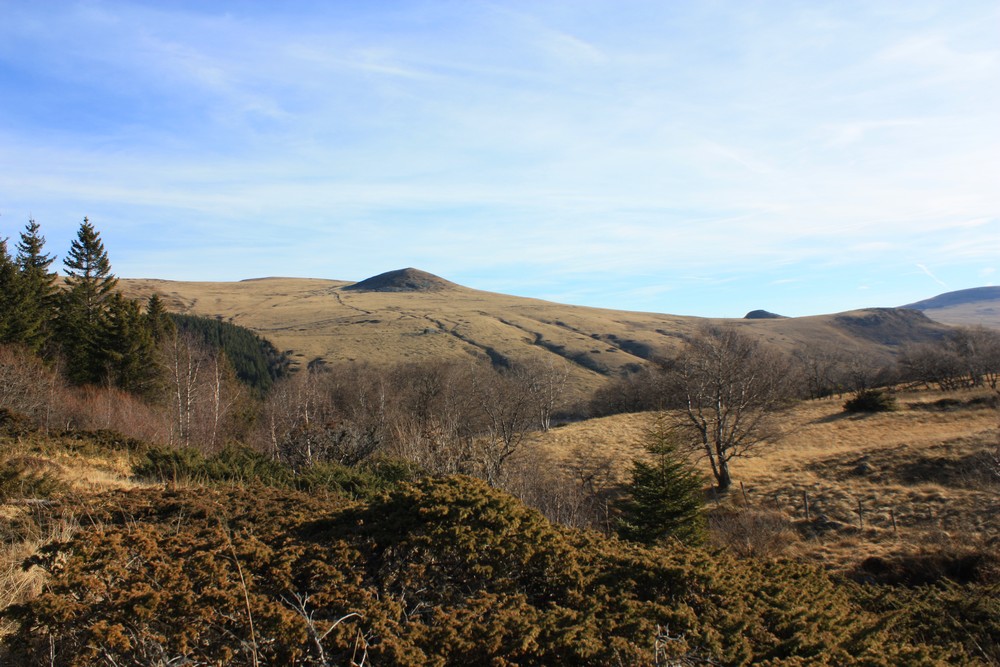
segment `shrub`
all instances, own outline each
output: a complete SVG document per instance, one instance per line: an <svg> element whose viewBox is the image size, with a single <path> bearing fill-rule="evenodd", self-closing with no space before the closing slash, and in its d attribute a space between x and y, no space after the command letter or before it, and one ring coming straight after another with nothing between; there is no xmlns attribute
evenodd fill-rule
<svg viewBox="0 0 1000 667"><path fill-rule="evenodd" d="M11 458L0 464L0 501L6 501L17 498L51 498L68 490L69 486L55 475L53 469L54 465L43 459L27 456Z"/></svg>
<svg viewBox="0 0 1000 667"><path fill-rule="evenodd" d="M9 644L12 664L49 664L58 667L98 664L261 664L498 665L812 664L827 665L959 664L973 662L996 627L996 597L983 596L958 612L946 630L930 627L936 605L947 602L950 610L966 603L962 591L948 590L936 597L865 597L833 582L815 567L784 562L748 562L675 544L667 548L649 548L557 527L509 496L470 478L452 477L405 484L368 504L268 488L149 489L110 493L88 506L88 523L68 542L47 547L33 562L52 573L45 591L32 601L9 608L4 615L18 624ZM923 643L924 632L941 641L941 645Z"/></svg>
<svg viewBox="0 0 1000 667"><path fill-rule="evenodd" d="M712 542L726 548L743 557L768 558L779 556L798 538L787 516L779 512L766 510L738 509L723 509L712 512L709 518L709 527Z"/></svg>
<svg viewBox="0 0 1000 667"><path fill-rule="evenodd" d="M133 471L138 478L151 481L178 483L189 482L208 484L260 485L313 492L323 491L337 493L354 498L373 498L417 475L419 471L409 463L381 458L356 468L332 462L314 464L295 471L292 467L256 450L241 446L229 446L210 456L206 456L194 448L150 447Z"/></svg>
<svg viewBox="0 0 1000 667"><path fill-rule="evenodd" d="M877 389L864 389L857 392L852 398L845 402L843 407L846 412L853 413L873 413L878 412L893 411L897 409L897 405L895 397L883 390Z"/></svg>
<svg viewBox="0 0 1000 667"><path fill-rule="evenodd" d="M22 438L36 432L39 429L33 419L27 415L4 408L0 408L0 435L16 439Z"/></svg>

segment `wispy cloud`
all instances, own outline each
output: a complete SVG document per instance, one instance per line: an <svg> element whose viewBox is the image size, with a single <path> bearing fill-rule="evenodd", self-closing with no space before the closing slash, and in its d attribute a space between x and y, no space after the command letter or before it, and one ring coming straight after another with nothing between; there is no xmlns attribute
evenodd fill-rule
<svg viewBox="0 0 1000 667"><path fill-rule="evenodd" d="M0 27L0 95L11 102L0 109L0 223L11 226L31 212L43 223L57 252L85 213L104 226L121 271L181 278L254 277L258 272L357 278L396 262L548 294L585 295L589 303L666 309L682 292L701 293L704 311L758 298L750 289L774 288L793 304L793 290L825 290L863 274L872 292L893 285L885 303L922 299L923 284L901 285L916 262L965 287L994 265L1000 237L1000 158L998 12L991 2L932 2L915 9L908 3L840 8L689 3L639 4L626 10L616 3L469 3L459 8L423 3L302 5L85 3L54 13L11 4ZM210 243L234 249L212 263ZM587 280L617 286L605 296ZM825 308L817 297L800 308ZM796 314L778 302L768 309Z"/></svg>
<svg viewBox="0 0 1000 667"><path fill-rule="evenodd" d="M924 265L919 263L915 266L934 281L943 287L949 287L946 283L938 278L933 272Z"/></svg>

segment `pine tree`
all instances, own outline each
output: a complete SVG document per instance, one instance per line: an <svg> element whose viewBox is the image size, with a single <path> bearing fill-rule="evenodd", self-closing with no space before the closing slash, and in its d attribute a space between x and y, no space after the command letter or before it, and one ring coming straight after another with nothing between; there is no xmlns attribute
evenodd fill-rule
<svg viewBox="0 0 1000 667"><path fill-rule="evenodd" d="M154 293L147 301L145 317L150 333L155 344L159 345L172 336L177 328L167 312L163 302L158 295Z"/></svg>
<svg viewBox="0 0 1000 667"><path fill-rule="evenodd" d="M13 335L17 304L19 300L19 292L20 286L16 266L9 254L7 246L7 239L0 237L0 343L10 343L17 342Z"/></svg>
<svg viewBox="0 0 1000 667"><path fill-rule="evenodd" d="M118 281L111 272L111 265L99 234L85 217L83 222L64 262L67 288L61 296L59 311L59 337L66 364L67 374L70 380L80 384L101 382L106 373L106 362L103 345L106 341L102 335L109 309L108 300Z"/></svg>
<svg viewBox="0 0 1000 667"><path fill-rule="evenodd" d="M130 392L150 396L155 390L159 372L154 341L147 319L136 302L115 293L107 302L108 308L102 331L101 355L108 378L115 386Z"/></svg>
<svg viewBox="0 0 1000 667"><path fill-rule="evenodd" d="M627 539L653 544L672 537L689 544L699 543L704 539L703 492L705 481L682 456L675 436L664 427L657 427L648 437L646 448L650 455L648 460L636 460L633 464L630 481L625 488L627 496L620 506L621 516L618 527L619 535Z"/></svg>
<svg viewBox="0 0 1000 667"><path fill-rule="evenodd" d="M58 275L48 270L55 258L42 251L46 240L40 233L40 227L36 221L29 218L28 224L20 236L16 265L19 272L20 288L18 294L18 304L13 333L18 340L34 352L38 352L44 348L50 337L57 289L55 283Z"/></svg>
<svg viewBox="0 0 1000 667"><path fill-rule="evenodd" d="M66 281L70 292L74 293L88 315L96 318L101 311L103 304L117 284L117 279L111 272L111 265L99 233L85 216L76 239L72 243L64 263L67 275Z"/></svg>

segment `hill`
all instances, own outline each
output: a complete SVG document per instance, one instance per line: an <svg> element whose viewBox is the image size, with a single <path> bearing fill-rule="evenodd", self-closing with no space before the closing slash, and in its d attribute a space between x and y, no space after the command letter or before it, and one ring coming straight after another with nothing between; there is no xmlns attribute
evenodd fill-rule
<svg viewBox="0 0 1000 667"><path fill-rule="evenodd" d="M458 286L432 274L413 268L407 268L387 272L345 287L344 290L353 291L392 292L434 292L447 290Z"/></svg>
<svg viewBox="0 0 1000 667"><path fill-rule="evenodd" d="M905 305L901 307L922 311L933 320L951 325L972 326L980 325L1000 329L1000 287L989 286L948 292L928 299Z"/></svg>
<svg viewBox="0 0 1000 667"><path fill-rule="evenodd" d="M251 329L291 354L299 366L319 360L331 363L353 361L380 364L467 358L472 355L491 359L496 366L532 358L567 370L579 392L599 386L605 379L642 366L656 356L669 354L706 323L730 323L787 351L817 347L889 357L900 344L938 339L948 328L912 310L878 309L812 317L716 320L667 314L631 312L575 306L470 289L413 268L386 273L357 283L317 279L269 278L231 283L185 282L123 278L121 288L128 296L145 298L157 292L172 311L216 317Z"/></svg>

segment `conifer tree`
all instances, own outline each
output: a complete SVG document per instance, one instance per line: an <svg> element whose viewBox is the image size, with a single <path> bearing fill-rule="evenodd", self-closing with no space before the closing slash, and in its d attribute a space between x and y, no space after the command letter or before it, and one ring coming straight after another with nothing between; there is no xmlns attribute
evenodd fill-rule
<svg viewBox="0 0 1000 667"><path fill-rule="evenodd" d="M19 274L18 306L16 310L13 335L22 343L35 352L42 350L50 337L57 289L55 285L57 275L49 269L55 258L44 252L45 237L40 234L40 227L35 220L30 218L25 230L21 233L17 256L15 261Z"/></svg>
<svg viewBox="0 0 1000 667"><path fill-rule="evenodd" d="M67 275L66 280L69 290L84 308L87 315L96 318L102 311L102 307L117 283L117 279L111 272L111 265L99 233L85 216L76 238L72 243L64 263Z"/></svg>
<svg viewBox="0 0 1000 667"><path fill-rule="evenodd" d="M155 292L147 301L145 317L149 331L154 343L158 345L162 343L170 337L177 328L167 312L162 300Z"/></svg>
<svg viewBox="0 0 1000 667"><path fill-rule="evenodd" d="M111 265L99 234L86 216L64 262L67 288L62 295L59 311L59 335L69 379L77 383L96 383L104 379L106 369L103 345L106 341L102 334L108 312L108 301L118 280L111 272Z"/></svg>
<svg viewBox="0 0 1000 667"><path fill-rule="evenodd" d="M0 237L0 342L5 343L17 342L12 335L19 290L19 284L16 266L10 256L7 247L7 239Z"/></svg>
<svg viewBox="0 0 1000 667"><path fill-rule="evenodd" d="M618 527L619 535L627 539L652 544L671 537L690 544L696 544L704 539L705 523L702 511L704 478L682 457L675 435L659 425L648 437L646 448L650 455L648 461L636 460L633 464L630 481L626 486L627 498L620 504L621 516Z"/></svg>
<svg viewBox="0 0 1000 667"><path fill-rule="evenodd" d="M107 300L108 308L102 332L101 357L104 362L108 379L116 386L127 391L148 396L155 390L159 372L153 339L147 319L136 302L117 293Z"/></svg>

